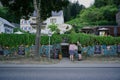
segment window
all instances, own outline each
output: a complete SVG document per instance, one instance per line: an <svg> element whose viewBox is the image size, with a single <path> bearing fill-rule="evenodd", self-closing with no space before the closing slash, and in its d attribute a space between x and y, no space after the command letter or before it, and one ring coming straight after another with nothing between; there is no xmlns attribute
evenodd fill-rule
<svg viewBox="0 0 120 80"><path fill-rule="evenodd" d="M27 29L27 27L24 27L25 32Z"/></svg>
<svg viewBox="0 0 120 80"><path fill-rule="evenodd" d="M32 18L33 21L36 21L36 18Z"/></svg>
<svg viewBox="0 0 120 80"><path fill-rule="evenodd" d="M11 33L12 32L11 29L7 28L5 28L5 33Z"/></svg>
<svg viewBox="0 0 120 80"><path fill-rule="evenodd" d="M50 21L50 23L56 23L56 18L51 18Z"/></svg>

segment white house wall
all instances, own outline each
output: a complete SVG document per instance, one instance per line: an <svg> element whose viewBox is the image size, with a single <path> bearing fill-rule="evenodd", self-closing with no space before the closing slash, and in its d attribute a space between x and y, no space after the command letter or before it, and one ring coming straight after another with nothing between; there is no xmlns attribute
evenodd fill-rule
<svg viewBox="0 0 120 80"><path fill-rule="evenodd" d="M10 27L3 24L0 26L0 33L9 33L7 34L13 33L13 28L10 28ZM7 30L7 31L6 32L6 30Z"/></svg>
<svg viewBox="0 0 120 80"><path fill-rule="evenodd" d="M5 32L4 25L3 23L0 27L0 33L4 33Z"/></svg>
<svg viewBox="0 0 120 80"><path fill-rule="evenodd" d="M26 31L31 32L32 30L32 26L30 24L30 20L21 19L20 22L20 28L25 31L28 32Z"/></svg>
<svg viewBox="0 0 120 80"><path fill-rule="evenodd" d="M45 26L48 26L54 23L55 24L63 24L64 22L64 18L61 16L56 16L48 18L46 21L43 22L48 24ZM51 22L52 19L56 19L56 22Z"/></svg>
<svg viewBox="0 0 120 80"><path fill-rule="evenodd" d="M4 33L11 34L9 33L13 33L13 28L9 26L4 24Z"/></svg>
<svg viewBox="0 0 120 80"><path fill-rule="evenodd" d="M0 28L0 33L9 33L7 34L13 33L13 29L16 27L11 24L11 23L4 19L0 17L0 23L1 21Z"/></svg>
<svg viewBox="0 0 120 80"><path fill-rule="evenodd" d="M43 26L45 26L45 28L41 30L41 33L46 33L44 34L48 33L49 29L48 30L48 26L53 24L53 23L58 25L63 24L64 24L63 11L59 11L61 12L52 12L52 17L47 18L43 23L47 24ZM33 29L31 25L30 24L30 23L35 24L36 22L36 17L31 17L29 20L21 19L20 24L20 28L25 31L28 31L32 33L32 32L36 33L34 32L35 30L33 32L34 27ZM31 30L27 30L23 29L26 28L24 27L31 28ZM28 24L25 24L25 21L27 23L28 21ZM55 22L54 20L55 18ZM30 21L30 22L29 23L29 21Z"/></svg>

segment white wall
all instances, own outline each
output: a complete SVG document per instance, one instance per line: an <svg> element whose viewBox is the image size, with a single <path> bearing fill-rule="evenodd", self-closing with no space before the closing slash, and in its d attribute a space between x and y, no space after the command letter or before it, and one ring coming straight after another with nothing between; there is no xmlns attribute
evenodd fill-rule
<svg viewBox="0 0 120 80"><path fill-rule="evenodd" d="M10 26L5 26L3 23L0 27L0 33L7 33L8 34L13 33L13 28L9 27ZM7 31L6 32L6 30L7 30Z"/></svg>
<svg viewBox="0 0 120 80"><path fill-rule="evenodd" d="M4 19L0 17L0 33L9 33L7 34L13 33L13 30L15 26L14 27L11 23Z"/></svg>
<svg viewBox="0 0 120 80"><path fill-rule="evenodd" d="M25 31L27 32L27 31L31 33L35 33L36 32L35 28L34 30L30 24L32 22L29 20L21 19L20 22L20 28Z"/></svg>
<svg viewBox="0 0 120 80"><path fill-rule="evenodd" d="M64 24L64 18L63 18L63 14L60 15L58 16L57 14L56 16L55 15L46 19L43 23L46 23L45 28L41 30L41 33L45 33L45 34L48 33L49 30L48 27L50 25L54 23L54 24L57 24L60 25L60 24ZM22 19L20 20L20 27L22 30L31 32L31 33L34 32L35 34L36 30L34 28L32 28L32 26L29 24L32 23L35 24L36 23L36 17L31 17L29 20ZM25 30L23 28L27 26L27 27L31 27L31 30ZM26 21L28 21L28 24L22 23ZM55 22L54 19L55 19ZM53 23L52 20L53 20ZM30 21L30 22L29 22ZM27 22L26 22L27 23Z"/></svg>
<svg viewBox="0 0 120 80"><path fill-rule="evenodd" d="M0 33L4 33L5 32L4 25L3 23L0 27Z"/></svg>
<svg viewBox="0 0 120 80"><path fill-rule="evenodd" d="M47 20L43 22L47 23L47 26L53 24L53 23L56 24L63 24L64 22L64 18L61 16L52 16L54 17L47 18ZM57 20L54 22L55 21L52 22L53 19Z"/></svg>

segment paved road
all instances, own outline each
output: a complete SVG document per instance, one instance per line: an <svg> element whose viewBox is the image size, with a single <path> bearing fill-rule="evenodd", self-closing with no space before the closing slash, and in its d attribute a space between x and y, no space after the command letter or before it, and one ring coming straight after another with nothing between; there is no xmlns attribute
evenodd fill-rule
<svg viewBox="0 0 120 80"><path fill-rule="evenodd" d="M4 67L6 68L0 67L0 80L120 80L120 69L119 67L111 68L113 67L109 68L105 67L105 68L95 67L81 68L83 67L79 68L51 68L53 67L49 68L35 67L21 67L23 68L18 67L14 68L16 67Z"/></svg>

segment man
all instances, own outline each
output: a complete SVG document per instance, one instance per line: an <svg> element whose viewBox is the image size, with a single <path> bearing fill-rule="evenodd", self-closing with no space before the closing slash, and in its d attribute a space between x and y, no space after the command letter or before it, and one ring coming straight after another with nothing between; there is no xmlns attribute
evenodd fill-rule
<svg viewBox="0 0 120 80"><path fill-rule="evenodd" d="M79 41L77 41L78 51L78 59L79 61L82 60L82 56L81 53L82 47Z"/></svg>

